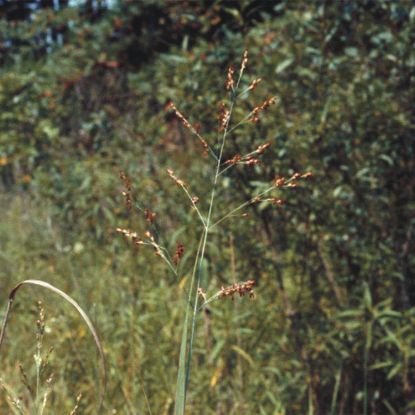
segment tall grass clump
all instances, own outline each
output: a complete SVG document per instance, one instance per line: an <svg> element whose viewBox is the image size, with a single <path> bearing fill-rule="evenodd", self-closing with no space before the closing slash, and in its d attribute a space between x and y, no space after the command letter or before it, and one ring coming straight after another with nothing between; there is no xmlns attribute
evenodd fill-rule
<svg viewBox="0 0 415 415"><path fill-rule="evenodd" d="M41 301L38 301L37 306L36 335L36 342L35 351L33 355L35 370L34 376L31 376L22 363L18 364L23 391L17 391L14 386L10 385L0 376L0 389L3 389L6 396L6 400L10 410L13 415L43 415L48 413L48 404L51 399L51 395L53 391L54 375L53 368L50 362L55 349L51 347L45 350L44 338L46 327L46 319L45 310ZM82 394L78 394L73 405L70 415L74 415L78 414ZM3 323L1 340L4 340L4 323ZM4 322L7 322L8 314L7 312Z"/></svg>
<svg viewBox="0 0 415 415"><path fill-rule="evenodd" d="M135 196L131 180L122 170L120 177L124 186L123 196L128 210L136 210L145 216L149 228L142 235L128 228L117 228L117 230L135 245L151 247L177 278L183 280L186 275L191 275L187 285L180 346L174 411L175 415L181 415L185 413L192 363L192 356L200 312L209 304L221 299L247 296L254 298L254 287L257 282L255 278L240 281L226 287L221 287L210 278L206 281L202 280L203 265L208 249L208 242L213 233L217 233L228 219L247 215L243 210L254 204L260 203L283 204L280 193L283 189L296 187L298 180L310 177L312 173L295 173L289 177L278 176L243 202L224 210L217 207L221 196L221 183L232 168L250 168L261 163L260 158L272 143L265 142L243 155L234 150L234 146L227 147L230 138L235 130L248 123L257 123L265 110L279 101L275 96L268 97L239 119L234 119L234 110L239 99L244 99L255 90L261 79L255 79L248 83L243 84L242 80L248 61L248 54L245 50L238 71L229 66L226 76L225 86L228 96L226 102L220 102L216 140L208 140L200 131L178 108L175 103L169 102L166 109L173 113L187 130L198 139L201 147L201 153L211 161L208 187L196 189L200 197L195 194L190 183L180 177L169 167L166 174L183 193L198 220L198 235L194 245L193 264L187 267L180 264L187 249L181 242L177 242L175 252L171 253L163 241L156 224L156 213L141 204ZM217 286L215 293L208 293L208 286ZM225 154L233 154L229 159Z"/></svg>
<svg viewBox="0 0 415 415"><path fill-rule="evenodd" d="M39 301L38 306L39 319L36 322L36 350L34 354L35 372L35 379L33 387L22 365L19 365L23 384L28 392L28 398L25 403L20 399L4 379L0 376L0 385L6 393L8 402L11 409L15 414L24 415L28 414L35 415L43 415L49 399L52 389L53 373L49 372L47 376L44 374L48 372L49 358L52 349L43 354L43 340L45 329L45 317L44 308ZM101 387L98 403L98 412L102 408L106 386L106 369L104 351L96 329L88 316L81 306L71 297L63 291L52 285L44 281L38 280L24 280L15 286L9 294L8 303L0 329L0 352L1 352L4 341L12 307L18 292L23 286L30 286L41 287L57 295L75 308L88 328L94 340L99 353L102 372ZM71 413L73 415L76 413L79 405L80 396L79 394L75 406Z"/></svg>

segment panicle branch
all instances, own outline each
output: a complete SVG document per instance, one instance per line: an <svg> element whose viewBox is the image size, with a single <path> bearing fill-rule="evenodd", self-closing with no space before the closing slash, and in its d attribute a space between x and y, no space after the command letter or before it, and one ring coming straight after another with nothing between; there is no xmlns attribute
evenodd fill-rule
<svg viewBox="0 0 415 415"><path fill-rule="evenodd" d="M206 155L210 152L216 159L216 155L210 147L207 142L200 134L196 129L184 116L177 108L173 102L171 102L167 105L167 109L171 109L174 113L176 117L180 119L184 127L191 131L192 133L196 135L200 142L203 148L204 155Z"/></svg>

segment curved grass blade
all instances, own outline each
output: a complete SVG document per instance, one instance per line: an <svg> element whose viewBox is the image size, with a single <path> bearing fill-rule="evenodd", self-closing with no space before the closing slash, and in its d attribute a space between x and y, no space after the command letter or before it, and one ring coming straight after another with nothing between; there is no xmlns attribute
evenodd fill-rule
<svg viewBox="0 0 415 415"><path fill-rule="evenodd" d="M0 336L0 352L4 339L7 325L13 302L18 291L23 285L33 285L45 288L57 294L73 306L79 313L86 324L93 337L99 353L102 372L103 372L103 380L100 392L99 401L99 410L102 406L106 390L107 378L105 358L103 348L98 336L97 332L90 319L78 303L63 291L48 283L40 280L29 279L21 282L14 287L9 294L8 303L1 327Z"/></svg>

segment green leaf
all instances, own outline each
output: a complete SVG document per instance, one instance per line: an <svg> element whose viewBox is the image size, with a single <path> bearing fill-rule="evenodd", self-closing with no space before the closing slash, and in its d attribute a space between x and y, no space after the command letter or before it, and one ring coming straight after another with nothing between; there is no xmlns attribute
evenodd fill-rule
<svg viewBox="0 0 415 415"><path fill-rule="evenodd" d="M292 58L287 58L279 64L277 66L275 69L275 73L278 74L284 72L284 70L288 68L294 61L294 59Z"/></svg>

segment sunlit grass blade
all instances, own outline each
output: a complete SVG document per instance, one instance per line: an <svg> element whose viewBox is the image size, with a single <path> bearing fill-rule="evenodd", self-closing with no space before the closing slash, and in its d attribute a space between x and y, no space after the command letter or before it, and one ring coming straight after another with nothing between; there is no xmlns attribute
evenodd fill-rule
<svg viewBox="0 0 415 415"><path fill-rule="evenodd" d="M107 381L105 358L103 348L96 330L90 319L85 312L77 302L63 291L48 283L40 280L29 279L21 282L14 287L9 293L7 309L6 310L1 327L0 336L0 352L4 339L7 325L13 302L18 291L23 285L31 285L43 287L57 294L73 306L79 313L86 324L93 337L100 356L100 362L103 375L103 380L99 398L99 408L102 407L106 389Z"/></svg>

